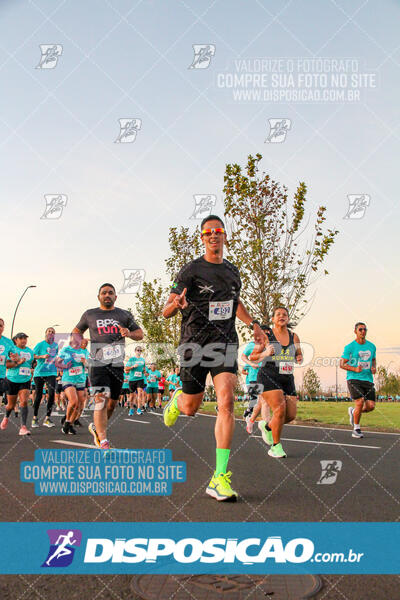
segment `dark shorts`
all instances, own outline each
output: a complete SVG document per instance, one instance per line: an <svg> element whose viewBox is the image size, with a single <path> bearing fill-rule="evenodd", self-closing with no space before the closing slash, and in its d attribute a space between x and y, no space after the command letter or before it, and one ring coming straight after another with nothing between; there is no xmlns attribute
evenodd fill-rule
<svg viewBox="0 0 400 600"><path fill-rule="evenodd" d="M374 385L372 382L359 380L355 379L347 380L348 389L351 397L353 400L362 398L365 402L366 400L376 402L376 394Z"/></svg>
<svg viewBox="0 0 400 600"><path fill-rule="evenodd" d="M147 387L147 393L149 394L153 394L157 395L158 393L158 387Z"/></svg>
<svg viewBox="0 0 400 600"><path fill-rule="evenodd" d="M107 392L110 398L117 401L120 395L124 379L124 366L118 367L106 365L107 366L91 367L89 373L89 377L91 385L91 388L94 394L98 393Z"/></svg>
<svg viewBox="0 0 400 600"><path fill-rule="evenodd" d="M262 386L262 391L265 392L276 390L282 390L286 396L296 396L296 393L294 377L293 375L288 375L280 374L274 371L261 368L258 374L257 379L257 383Z"/></svg>
<svg viewBox="0 0 400 600"><path fill-rule="evenodd" d="M200 348L195 352L190 348L186 349L182 355L181 360L180 377L182 384L182 389L184 393L193 394L204 392L208 373L210 374L212 378L221 373L237 373L237 356L238 346L235 344L219 344L219 348L215 347L212 351L212 356L205 353L209 350L205 348Z"/></svg>
<svg viewBox="0 0 400 600"><path fill-rule="evenodd" d="M85 390L85 386L84 384L78 385L71 383L66 383L62 384L62 391L64 391L68 388L70 387L74 387L77 391L83 391Z"/></svg>
<svg viewBox="0 0 400 600"><path fill-rule="evenodd" d="M62 391L62 386L61 382L57 382L56 387L56 394L60 394Z"/></svg>
<svg viewBox="0 0 400 600"><path fill-rule="evenodd" d="M130 393L136 393L138 388L143 389L145 388L145 386L144 379L138 379L140 380L129 381L129 389Z"/></svg>
<svg viewBox="0 0 400 600"><path fill-rule="evenodd" d="M30 390L31 384L31 382L29 381L21 383L16 383L7 379L5 380L6 384L6 389L7 395L14 396L12 395L17 395L20 390L26 390L24 389Z"/></svg>
<svg viewBox="0 0 400 600"><path fill-rule="evenodd" d="M5 378L1 378L0 381L0 398L6 391L7 393L7 381Z"/></svg>

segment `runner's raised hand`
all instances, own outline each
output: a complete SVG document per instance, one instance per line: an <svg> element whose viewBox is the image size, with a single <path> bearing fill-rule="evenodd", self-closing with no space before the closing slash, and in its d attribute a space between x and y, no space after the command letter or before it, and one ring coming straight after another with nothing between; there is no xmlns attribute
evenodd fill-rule
<svg viewBox="0 0 400 600"><path fill-rule="evenodd" d="M188 303L185 296L186 296L187 288L184 288L183 292L179 295L176 296L173 301L174 306L181 310L183 310L188 307Z"/></svg>

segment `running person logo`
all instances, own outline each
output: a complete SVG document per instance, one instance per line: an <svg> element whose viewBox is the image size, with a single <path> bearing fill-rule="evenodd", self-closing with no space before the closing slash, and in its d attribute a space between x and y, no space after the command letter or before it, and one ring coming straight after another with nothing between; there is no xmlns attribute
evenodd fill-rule
<svg viewBox="0 0 400 600"><path fill-rule="evenodd" d="M124 280L121 288L119 293L127 294L131 294L140 292L142 284L145 278L145 269L123 269L122 272L123 272Z"/></svg>
<svg viewBox="0 0 400 600"><path fill-rule="evenodd" d="M193 44L194 56L193 60L191 64L188 68L191 69L205 69L209 67L212 58L215 54L216 48L215 44Z"/></svg>
<svg viewBox="0 0 400 600"><path fill-rule="evenodd" d="M120 130L119 134L114 143L133 143L136 139L137 133L141 128L142 120L138 118L122 118L118 120L120 125Z"/></svg>
<svg viewBox="0 0 400 600"><path fill-rule="evenodd" d="M365 194L351 194L347 196L349 203L348 211L343 218L346 219L360 219L364 217L367 208L370 204L371 195Z"/></svg>
<svg viewBox="0 0 400 600"><path fill-rule="evenodd" d="M195 203L194 209L190 219L202 219L205 217L210 215L212 211L216 204L216 195L212 194L195 194L193 196Z"/></svg>
<svg viewBox="0 0 400 600"><path fill-rule="evenodd" d="M291 120L286 118L278 119L274 118L268 120L270 129L269 133L266 139L265 138L265 143L281 143L285 141L287 133L291 128Z"/></svg>
<svg viewBox="0 0 400 600"><path fill-rule="evenodd" d="M338 474L342 468L342 461L338 460L329 461L325 460L320 461L322 472L317 484L333 484L336 482Z"/></svg>
<svg viewBox="0 0 400 600"><path fill-rule="evenodd" d="M52 69L57 66L59 57L62 55L63 50L63 46L58 44L43 44L39 46L41 51L41 57L39 63L36 67L38 69Z"/></svg>
<svg viewBox="0 0 400 600"><path fill-rule="evenodd" d="M60 218L62 214L63 210L67 204L68 199L66 195L62 194L45 194L44 196L46 204L44 211L40 219L51 220L55 220Z"/></svg>
<svg viewBox="0 0 400 600"><path fill-rule="evenodd" d="M66 529L52 529L47 531L50 543L50 546L47 557L41 567L47 568L48 567L52 568L67 567L72 563L74 557L75 549L81 545L82 533L80 530Z"/></svg>

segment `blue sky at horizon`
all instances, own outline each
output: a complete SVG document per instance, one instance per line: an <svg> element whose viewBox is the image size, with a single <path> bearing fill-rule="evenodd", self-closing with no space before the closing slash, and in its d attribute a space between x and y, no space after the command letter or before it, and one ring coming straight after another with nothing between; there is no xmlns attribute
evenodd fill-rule
<svg viewBox="0 0 400 600"><path fill-rule="evenodd" d="M193 194L209 193L217 196L216 212L223 213L222 194L224 169L227 162L245 163L248 154L262 153L262 168L288 188L291 197L299 181L307 183L310 215L320 203L327 206L327 225L341 231L326 263L329 276L318 279L314 287L316 294L310 311L297 328L300 337L315 348L316 356L338 356L353 336L354 321L366 320L370 337L379 349L378 360L395 368L400 367L399 326L389 317L397 312L399 252L397 247L399 211L397 176L399 149L399 82L400 52L398 40L399 2L390 1L279 1L185 2L90 0L83 4L43 0L0 3L0 72L5 84L0 98L1 198L1 224L3 251L2 313L8 334L15 305L26 284L37 284L23 299L15 326L39 342L46 325L58 323L65 332L74 326L85 309L96 305L97 286L105 280L122 287L122 268L145 268L147 279L164 276L169 226L192 226ZM260 58L353 58L359 60L361 72L376 74L376 87L362 90L359 103L234 102L231 91L217 87L218 74L234 72L235 60ZM43 220L44 194L63 193L69 198L60 220ZM269 118L288 118L293 123L284 143L266 144ZM372 198L362 220L343 219L348 207L347 194L368 194ZM36 69L40 56L39 44L58 43L64 47L55 69ZM120 118L141 118L142 125L133 144L116 144ZM189 69L195 44L215 44L215 53L207 69ZM318 370L326 386L334 383L334 368ZM118 304L124 308L133 305L133 295L120 295Z"/></svg>

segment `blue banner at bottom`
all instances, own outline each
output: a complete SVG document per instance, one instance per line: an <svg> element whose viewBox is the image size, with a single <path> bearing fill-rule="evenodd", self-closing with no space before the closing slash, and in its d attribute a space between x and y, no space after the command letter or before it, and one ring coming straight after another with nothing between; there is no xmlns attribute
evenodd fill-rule
<svg viewBox="0 0 400 600"><path fill-rule="evenodd" d="M96 523L79 522L71 523L17 523L0 523L0 536L3 541L0 547L0 571L4 574L216 574L399 574L399 561L400 523L211 523Z"/></svg>

